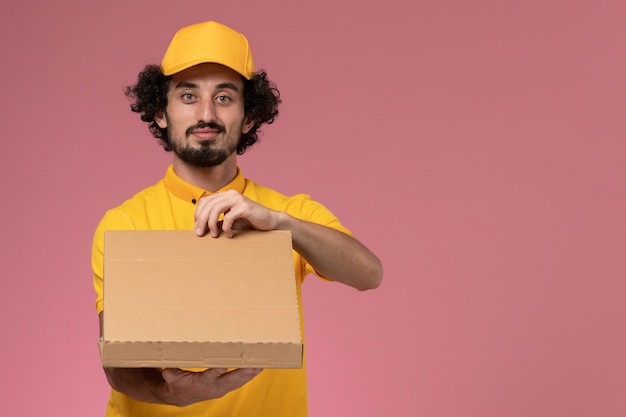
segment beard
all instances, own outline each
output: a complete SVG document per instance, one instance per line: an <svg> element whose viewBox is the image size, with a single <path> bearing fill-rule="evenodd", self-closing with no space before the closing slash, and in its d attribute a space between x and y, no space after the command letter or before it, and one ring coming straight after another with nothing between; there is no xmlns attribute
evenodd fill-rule
<svg viewBox="0 0 626 417"><path fill-rule="evenodd" d="M197 148L171 140L174 133L168 124L168 141L172 151L175 154L184 162L192 166L199 168L208 168L221 165L229 156L236 152L237 147L237 143L228 144L222 148L213 147L210 141L203 143ZM227 133L225 127L216 123L206 123L200 122L200 123L187 129L185 133L185 138L192 134L192 130L207 127L218 129L223 134Z"/></svg>
<svg viewBox="0 0 626 417"><path fill-rule="evenodd" d="M175 143L172 147L172 151L184 162L192 166L200 168L207 168L221 165L227 158L235 152L236 147L232 147L227 149L221 148L211 148L210 145L203 145L199 148L194 148L190 146L180 146Z"/></svg>

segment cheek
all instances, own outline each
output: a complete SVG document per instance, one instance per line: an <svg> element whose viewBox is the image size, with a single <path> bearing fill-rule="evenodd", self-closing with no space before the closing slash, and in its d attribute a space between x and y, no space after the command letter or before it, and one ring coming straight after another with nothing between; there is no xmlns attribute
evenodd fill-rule
<svg viewBox="0 0 626 417"><path fill-rule="evenodd" d="M190 113L190 109L183 106L168 106L167 110L164 115L162 123L158 123L161 128L166 128L172 131L179 131L182 129L183 131L188 127L192 125L195 121L192 114Z"/></svg>

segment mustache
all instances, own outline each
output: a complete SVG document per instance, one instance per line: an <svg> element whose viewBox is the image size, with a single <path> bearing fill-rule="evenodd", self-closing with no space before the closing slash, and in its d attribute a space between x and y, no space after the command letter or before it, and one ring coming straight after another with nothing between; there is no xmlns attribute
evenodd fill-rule
<svg viewBox="0 0 626 417"><path fill-rule="evenodd" d="M223 133L226 131L225 126L222 125L216 122L199 122L199 123L195 125L188 128L185 133L187 137L192 134L193 131L197 129L201 129L208 128L217 130L219 133Z"/></svg>

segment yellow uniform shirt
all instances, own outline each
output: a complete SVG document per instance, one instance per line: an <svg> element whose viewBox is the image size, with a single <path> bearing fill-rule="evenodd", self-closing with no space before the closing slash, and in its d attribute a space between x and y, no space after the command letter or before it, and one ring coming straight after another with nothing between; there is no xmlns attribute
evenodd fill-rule
<svg viewBox="0 0 626 417"><path fill-rule="evenodd" d="M169 416L220 417L303 417L307 416L306 373L304 360L303 368L295 370L267 369L241 388L219 399L207 401L184 407L179 407L146 403L134 400L112 389L106 417L148 416L153 417ZM92 262L97 312L101 313L103 308L103 243L105 230L191 230L194 226L195 203L202 197L211 193L183 181L170 166L164 178L156 184L141 191L121 205L106 212L96 230L93 241ZM244 178L239 170L236 178L220 191L233 189L271 209L285 212L296 218L324 225L350 234L327 208L303 194L288 197ZM293 251L301 321L302 317L302 303L300 285L307 274L316 272L298 253Z"/></svg>

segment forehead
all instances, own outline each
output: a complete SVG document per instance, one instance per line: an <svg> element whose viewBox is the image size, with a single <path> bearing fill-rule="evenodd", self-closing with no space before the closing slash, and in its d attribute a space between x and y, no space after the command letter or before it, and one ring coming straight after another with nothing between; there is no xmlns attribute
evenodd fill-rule
<svg viewBox="0 0 626 417"><path fill-rule="evenodd" d="M230 84L235 86L239 91L243 91L243 80L240 74L229 68L219 64L211 63L206 63L194 66L173 75L170 81L170 89L175 89L181 84L187 86L194 85L198 87L205 87L214 88L219 85Z"/></svg>

